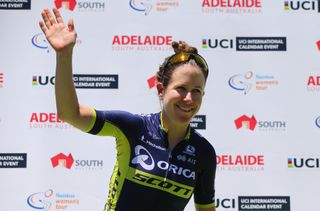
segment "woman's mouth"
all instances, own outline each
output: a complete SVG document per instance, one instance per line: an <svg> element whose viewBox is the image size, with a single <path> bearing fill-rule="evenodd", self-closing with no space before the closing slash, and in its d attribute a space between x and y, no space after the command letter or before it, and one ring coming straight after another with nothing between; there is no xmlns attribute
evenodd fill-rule
<svg viewBox="0 0 320 211"><path fill-rule="evenodd" d="M194 109L192 106L191 108L188 106L176 105L179 109L185 112L190 112L194 110Z"/></svg>

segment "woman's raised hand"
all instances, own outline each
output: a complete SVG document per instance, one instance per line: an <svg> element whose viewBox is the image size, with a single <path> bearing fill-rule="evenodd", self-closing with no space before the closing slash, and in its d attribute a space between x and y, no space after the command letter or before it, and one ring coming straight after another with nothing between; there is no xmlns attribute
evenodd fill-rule
<svg viewBox="0 0 320 211"><path fill-rule="evenodd" d="M50 44L55 50L57 52L63 51L66 50L72 50L76 42L76 39L77 35L75 30L74 27L73 19L69 19L67 26L64 23L60 13L57 8L53 8L53 12L54 16L52 14L49 10L50 9L44 9L41 14L44 21L40 21L39 24L41 29L45 35Z"/></svg>

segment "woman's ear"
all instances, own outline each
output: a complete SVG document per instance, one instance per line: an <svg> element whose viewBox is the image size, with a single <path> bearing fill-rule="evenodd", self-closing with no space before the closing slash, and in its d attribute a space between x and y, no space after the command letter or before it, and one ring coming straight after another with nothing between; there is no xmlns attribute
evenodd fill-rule
<svg viewBox="0 0 320 211"><path fill-rule="evenodd" d="M158 82L157 81L156 86L159 98L162 100L164 93L164 88L162 83Z"/></svg>

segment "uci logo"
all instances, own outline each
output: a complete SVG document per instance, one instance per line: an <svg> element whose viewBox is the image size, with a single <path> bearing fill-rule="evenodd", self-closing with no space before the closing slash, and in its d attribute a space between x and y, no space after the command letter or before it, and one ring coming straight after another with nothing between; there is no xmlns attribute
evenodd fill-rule
<svg viewBox="0 0 320 211"><path fill-rule="evenodd" d="M138 144L135 148L135 152L136 156L132 159L132 163L135 164L140 164L144 169L149 170L149 171L153 169L155 165L154 162L154 160L149 152L143 146L139 145ZM147 164L146 161L149 160L150 164Z"/></svg>
<svg viewBox="0 0 320 211"><path fill-rule="evenodd" d="M236 200L233 198L227 198L219 199L219 197L216 201L216 208L221 208L219 207L227 209L233 208L237 207L234 205L236 204Z"/></svg>
<svg viewBox="0 0 320 211"><path fill-rule="evenodd" d="M232 39L221 39L218 38L214 39L203 39L202 42L202 47L204 48L221 49L233 49L234 45L233 42L235 41Z"/></svg>

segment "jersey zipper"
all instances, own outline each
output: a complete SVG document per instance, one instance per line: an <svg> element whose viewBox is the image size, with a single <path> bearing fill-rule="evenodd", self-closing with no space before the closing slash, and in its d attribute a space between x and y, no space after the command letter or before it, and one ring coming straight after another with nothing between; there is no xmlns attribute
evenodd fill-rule
<svg viewBox="0 0 320 211"><path fill-rule="evenodd" d="M175 149L179 145L186 141L185 139L181 141L172 149L168 148L168 159L167 157L168 168L166 170L164 179L165 178L166 180L169 173L170 169L170 168L172 161L172 153Z"/></svg>
<svg viewBox="0 0 320 211"><path fill-rule="evenodd" d="M164 175L165 180L166 180L168 176L171 163L172 158L171 160L172 156L172 150L168 149L169 152L168 153L167 164L168 162L168 167L165 172L165 177Z"/></svg>

